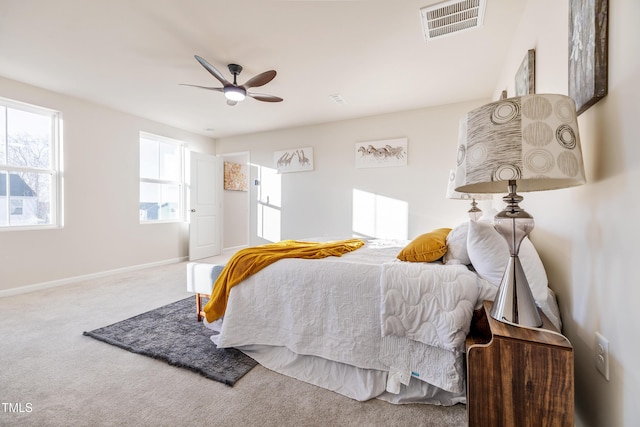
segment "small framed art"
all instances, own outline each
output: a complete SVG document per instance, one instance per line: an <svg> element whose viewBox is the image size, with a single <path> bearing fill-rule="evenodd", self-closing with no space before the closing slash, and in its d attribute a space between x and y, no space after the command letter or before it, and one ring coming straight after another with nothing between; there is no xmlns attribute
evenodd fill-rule
<svg viewBox="0 0 640 427"><path fill-rule="evenodd" d="M313 147L306 147L304 148L300 148L284 150L274 152L274 161L278 173L309 171L313 170L314 163L313 152Z"/></svg>
<svg viewBox="0 0 640 427"><path fill-rule="evenodd" d="M247 180L246 165L230 162L224 162L224 189L232 191L247 191Z"/></svg>
<svg viewBox="0 0 640 427"><path fill-rule="evenodd" d="M394 139L356 143L355 148L355 153L356 159L355 164L356 168L382 167L397 166L407 166L407 138Z"/></svg>

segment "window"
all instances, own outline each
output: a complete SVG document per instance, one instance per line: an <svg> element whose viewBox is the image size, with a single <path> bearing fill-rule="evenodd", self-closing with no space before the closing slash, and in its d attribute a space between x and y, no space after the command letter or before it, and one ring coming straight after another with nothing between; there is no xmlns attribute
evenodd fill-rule
<svg viewBox="0 0 640 427"><path fill-rule="evenodd" d="M281 240L281 175L274 169L262 166L258 166L258 174L260 185L258 189L257 214L257 236L272 242L276 242Z"/></svg>
<svg viewBox="0 0 640 427"><path fill-rule="evenodd" d="M61 113L43 108L0 98L0 229L14 229L18 227L39 227L62 226L62 219L60 213L61 176L60 155Z"/></svg>
<svg viewBox="0 0 640 427"><path fill-rule="evenodd" d="M140 137L140 195L139 214L141 222L156 222L181 221L183 217L184 182L183 165L183 143L172 139L141 132Z"/></svg>

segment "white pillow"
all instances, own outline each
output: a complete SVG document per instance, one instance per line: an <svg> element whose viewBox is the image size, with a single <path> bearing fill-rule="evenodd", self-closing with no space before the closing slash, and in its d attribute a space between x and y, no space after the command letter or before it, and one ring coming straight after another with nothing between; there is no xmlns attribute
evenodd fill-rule
<svg viewBox="0 0 640 427"><path fill-rule="evenodd" d="M457 226L448 234L446 239L447 251L444 256L444 264L460 264L467 265L471 264L467 250L468 221Z"/></svg>
<svg viewBox="0 0 640 427"><path fill-rule="evenodd" d="M496 286L499 286L510 256L508 245L504 238L490 224L470 221L467 243L467 249L470 261L478 274ZM519 254L519 258L530 286L534 298L539 305L543 304L547 298L548 281L545 269L535 248L528 238L525 238L521 244Z"/></svg>
<svg viewBox="0 0 640 427"><path fill-rule="evenodd" d="M495 216L499 213L497 209L493 208L489 210L484 212L482 216L478 219L478 222L493 224Z"/></svg>

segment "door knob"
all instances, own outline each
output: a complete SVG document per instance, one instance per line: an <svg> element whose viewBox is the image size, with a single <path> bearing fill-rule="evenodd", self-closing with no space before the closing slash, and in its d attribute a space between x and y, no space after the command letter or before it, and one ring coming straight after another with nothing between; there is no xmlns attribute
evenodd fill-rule
<svg viewBox="0 0 640 427"><path fill-rule="evenodd" d="M191 210L192 213L195 213L196 211L195 207L194 209L193 207Z"/></svg>

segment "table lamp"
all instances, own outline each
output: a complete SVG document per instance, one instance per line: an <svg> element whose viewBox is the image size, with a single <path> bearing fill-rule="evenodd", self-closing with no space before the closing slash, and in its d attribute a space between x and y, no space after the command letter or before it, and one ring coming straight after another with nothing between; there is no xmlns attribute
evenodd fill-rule
<svg viewBox="0 0 640 427"><path fill-rule="evenodd" d="M456 173L454 170L450 170L448 184L446 194L446 199L463 200L472 200L471 205L471 209L469 209L468 213L470 220L475 221L479 220L483 213L481 209L477 205L477 200L487 200L492 198L492 196L487 194L477 194L463 193L455 191L455 179Z"/></svg>
<svg viewBox="0 0 640 427"><path fill-rule="evenodd" d="M566 96L554 94L536 94L499 100L470 111L460 122L459 141L457 156L457 167L454 187L457 192L480 193L509 193L502 199L508 206L494 218L494 227L508 242L510 257L498 290L490 315L496 320L521 326L540 327L542 323L524 271L518 257L520 244L534 227L534 218L518 205L523 199L515 190L526 192L557 189L580 185L586 183L574 100Z"/></svg>

